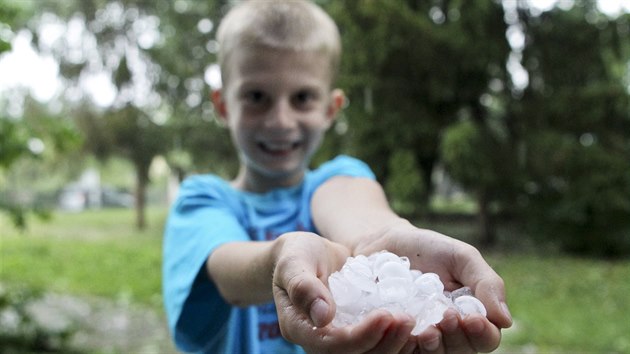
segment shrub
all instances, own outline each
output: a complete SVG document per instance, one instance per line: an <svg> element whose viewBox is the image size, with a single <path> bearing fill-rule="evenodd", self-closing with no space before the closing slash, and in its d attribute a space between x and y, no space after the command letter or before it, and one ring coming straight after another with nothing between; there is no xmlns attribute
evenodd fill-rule
<svg viewBox="0 0 630 354"><path fill-rule="evenodd" d="M0 342L0 354L51 352L49 353L78 353L70 347L69 342L76 330L72 325L59 329L51 329L40 323L35 319L29 308L31 304L41 298L41 293L32 289L0 286Z"/></svg>
<svg viewBox="0 0 630 354"><path fill-rule="evenodd" d="M522 200L523 214L527 223L532 227L535 234L545 239L557 242L561 248L572 253L608 257L630 255L630 189L630 171L627 158L597 144L585 146L575 139L554 135L543 137L533 146L532 154L540 154L533 159L545 163L538 166L531 164L530 174L532 178L526 189L527 193Z"/></svg>

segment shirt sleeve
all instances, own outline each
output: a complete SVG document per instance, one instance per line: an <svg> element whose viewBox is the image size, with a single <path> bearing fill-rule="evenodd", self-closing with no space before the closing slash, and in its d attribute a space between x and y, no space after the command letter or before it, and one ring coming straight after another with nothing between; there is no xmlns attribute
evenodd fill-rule
<svg viewBox="0 0 630 354"><path fill-rule="evenodd" d="M172 208L165 227L163 250L163 295L170 330L178 347L188 351L196 351L203 347L217 335L224 332L230 314L231 306L225 302L203 269L208 256L217 247L227 242L249 240L249 236L239 222L237 213L222 188L220 181L209 176L199 176L186 180L181 186L179 196Z"/></svg>
<svg viewBox="0 0 630 354"><path fill-rule="evenodd" d="M310 188L314 191L322 184L332 177L339 176L361 177L364 178L375 179L375 175L367 164L355 158L345 155L341 155L323 164L311 174Z"/></svg>
<svg viewBox="0 0 630 354"><path fill-rule="evenodd" d="M304 221L305 229L319 233L313 222L310 205L313 194L321 185L331 178L338 176L344 176L360 178L376 179L374 174L367 164L355 158L345 155L341 155L323 164L318 168L310 172L307 177L306 186L306 193L303 194L302 207L300 219Z"/></svg>

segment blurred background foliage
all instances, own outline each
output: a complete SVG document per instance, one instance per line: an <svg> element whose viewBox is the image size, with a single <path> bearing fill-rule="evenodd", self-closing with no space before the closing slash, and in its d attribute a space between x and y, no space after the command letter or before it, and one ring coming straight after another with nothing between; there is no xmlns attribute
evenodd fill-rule
<svg viewBox="0 0 630 354"><path fill-rule="evenodd" d="M524 0L482 1L450 0L315 0L333 16L341 30L345 54L338 82L349 100L313 161L313 167L342 152L366 160L385 187L394 209L415 222L486 248L499 250L489 254L489 261L512 286L508 289L518 328L506 339L518 345L538 344L542 348L627 353L627 278L630 249L630 12L612 16L599 10L596 0L565 0L543 10ZM0 352L48 351L69 352L71 332L45 329L37 324L25 308L39 297L42 289L117 298L122 288L139 302L159 309L159 235L173 185L192 173L212 172L231 179L236 171L237 160L225 129L216 120L208 95L221 84L216 63L216 26L234 0L0 0L0 209L11 218L0 216L0 271L0 313L13 312L20 327L14 332L0 331ZM54 224L32 219L32 232L42 237L6 237L18 232L4 221L24 229L31 213L47 218L68 185L84 177L86 169L97 169L101 179L118 189L133 191L135 218L116 210L63 213ZM30 77L28 85L16 84L11 72L1 71L14 53L26 47L44 61L24 61L19 75ZM3 289L3 283L28 285L25 289ZM150 215L159 214L155 225L147 225L146 208ZM51 66L54 77L42 75L39 66ZM599 296L604 307L589 306ZM597 328L592 328L593 319L604 316ZM525 253L533 247L534 257Z"/></svg>
<svg viewBox="0 0 630 354"><path fill-rule="evenodd" d="M594 1L576 1L541 12L525 1L403 0L319 1L340 25L345 49L338 85L344 89L350 101L313 162L317 164L339 153L353 154L368 162L384 185L397 211L416 220L436 214L435 199L466 198L474 203L473 216L477 222L477 243L488 247L497 243L496 223L509 218L543 241L555 244L567 251L606 257L630 255L630 14L609 16L599 11ZM0 100L0 155L2 207L23 224L25 211L43 209L38 198L20 198L18 185L37 178L62 174L66 180L77 176L88 161L104 164L113 159L128 161L132 165L138 228L145 227L144 212L153 161L160 157L179 180L192 173L211 172L230 178L236 170L235 156L224 128L217 124L207 95L217 85L215 29L230 0L186 1L104 0L26 1L0 1L0 50L8 54L15 39L24 35L38 54L55 59L60 87L47 100L35 99L28 87L5 89ZM90 80L100 93L90 95L86 86Z"/></svg>

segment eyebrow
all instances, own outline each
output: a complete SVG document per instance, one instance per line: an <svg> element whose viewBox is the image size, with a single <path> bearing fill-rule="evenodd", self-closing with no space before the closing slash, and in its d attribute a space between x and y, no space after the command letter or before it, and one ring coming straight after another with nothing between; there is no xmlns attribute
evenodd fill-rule
<svg viewBox="0 0 630 354"><path fill-rule="evenodd" d="M264 90L271 87L275 86L275 83L273 81L261 80L245 80L240 83L238 88L238 92L246 91L254 89ZM313 84L309 83L300 83L290 90L294 92L303 91L308 91L320 93L326 91L326 88L322 85Z"/></svg>

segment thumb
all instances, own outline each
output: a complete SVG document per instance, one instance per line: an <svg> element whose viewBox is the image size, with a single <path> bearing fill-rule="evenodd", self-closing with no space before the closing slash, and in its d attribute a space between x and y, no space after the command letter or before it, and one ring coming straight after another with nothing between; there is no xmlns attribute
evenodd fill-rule
<svg viewBox="0 0 630 354"><path fill-rule="evenodd" d="M274 281L273 291L278 317L278 323L283 337L292 342L303 344L312 343L316 338L314 328L320 328L331 322L334 314L333 306L331 306L325 288L321 282L314 274L305 272L305 274L299 275L284 279L290 279L285 284L282 280Z"/></svg>
<svg viewBox="0 0 630 354"><path fill-rule="evenodd" d="M287 288L287 292L289 300L293 304L299 309L298 311L308 315L313 326L318 327L322 327L331 322L334 316L334 302L329 291L319 278L316 277L314 273L302 273L299 277L292 278Z"/></svg>
<svg viewBox="0 0 630 354"><path fill-rule="evenodd" d="M277 310L285 312L289 311L291 316L299 316L308 321L310 326L323 327L332 321L335 311L335 307L332 296L324 283L318 278L314 269L303 264L297 259L293 264L279 265L276 269L274 277L274 299L276 302Z"/></svg>
<svg viewBox="0 0 630 354"><path fill-rule="evenodd" d="M479 298L487 309L488 319L500 328L509 328L512 324L512 318L505 299L505 292L503 283L500 278L480 282L475 290L475 296Z"/></svg>
<svg viewBox="0 0 630 354"><path fill-rule="evenodd" d="M310 307L310 317L315 327L322 327L332 321L331 310L331 306L325 300L321 298L316 298L312 303Z"/></svg>

